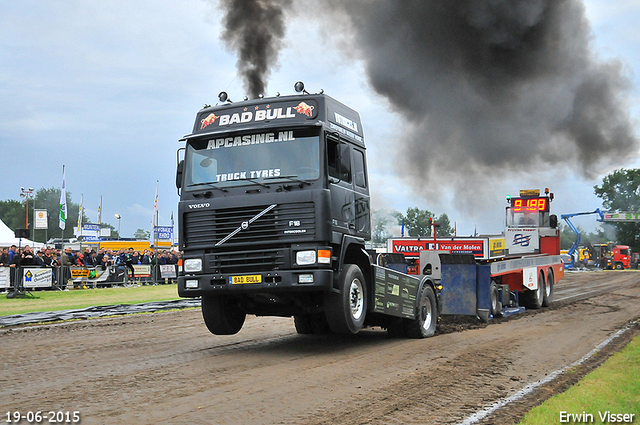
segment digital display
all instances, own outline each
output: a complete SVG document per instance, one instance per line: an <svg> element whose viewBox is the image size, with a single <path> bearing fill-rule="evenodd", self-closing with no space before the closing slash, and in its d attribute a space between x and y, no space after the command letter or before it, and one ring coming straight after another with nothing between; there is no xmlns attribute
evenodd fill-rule
<svg viewBox="0 0 640 425"><path fill-rule="evenodd" d="M548 198L544 197L538 198L512 198L512 212L549 212L549 207Z"/></svg>

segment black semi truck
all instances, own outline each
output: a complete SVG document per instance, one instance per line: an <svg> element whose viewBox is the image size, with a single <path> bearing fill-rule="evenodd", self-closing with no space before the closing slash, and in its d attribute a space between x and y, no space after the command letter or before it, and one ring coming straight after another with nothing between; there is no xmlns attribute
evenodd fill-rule
<svg viewBox="0 0 640 425"><path fill-rule="evenodd" d="M509 290L504 293L493 289L489 271L478 271L473 255L442 253L430 256L428 268L418 276L411 276L389 266L388 259L375 258L364 248L371 235L371 213L365 144L361 121L357 112L323 93L309 94L298 81L295 95L230 102L225 92L220 94L220 104L199 110L192 132L181 139L187 145L178 151L176 183L180 197L178 212L180 248L183 252L183 270L178 279L178 292L181 297L202 297L202 313L207 327L213 334L226 335L239 333L247 315L294 317L295 329L302 334L331 332L353 335L366 326L382 326L392 333L414 337L426 337L434 334L439 313L442 281L450 280L450 289L463 293L448 298L469 300L461 313L489 317L484 312L497 304L509 306Z"/></svg>

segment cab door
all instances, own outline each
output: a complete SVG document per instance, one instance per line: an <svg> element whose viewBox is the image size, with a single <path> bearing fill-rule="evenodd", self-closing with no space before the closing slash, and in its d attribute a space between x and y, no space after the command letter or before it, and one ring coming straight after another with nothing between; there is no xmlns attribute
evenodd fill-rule
<svg viewBox="0 0 640 425"><path fill-rule="evenodd" d="M326 152L327 158L327 167L328 185L331 195L332 221L334 231L346 234L355 234L356 228L355 195L352 179L351 156L350 145L340 141L340 139L334 136L327 136Z"/></svg>

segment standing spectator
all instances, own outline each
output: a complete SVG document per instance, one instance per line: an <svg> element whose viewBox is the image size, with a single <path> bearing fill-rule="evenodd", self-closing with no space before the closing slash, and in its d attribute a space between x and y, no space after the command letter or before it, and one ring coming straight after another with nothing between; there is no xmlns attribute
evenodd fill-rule
<svg viewBox="0 0 640 425"><path fill-rule="evenodd" d="M105 252L104 248L100 248L97 253L96 257L96 261L97 265L101 265L102 263L102 258L104 257L105 253Z"/></svg>
<svg viewBox="0 0 640 425"><path fill-rule="evenodd" d="M36 256L31 249L29 245L25 245L25 247L21 256L21 265L24 266L35 265L36 263Z"/></svg>
<svg viewBox="0 0 640 425"><path fill-rule="evenodd" d="M11 263L11 259L9 255L9 249L5 247L5 248L2 249L2 254L0 254L0 267L9 267L10 263Z"/></svg>
<svg viewBox="0 0 640 425"><path fill-rule="evenodd" d="M85 256L85 263L87 267L93 268L97 266L99 264L97 258L97 254L95 250L91 250L87 257L86 253Z"/></svg>
<svg viewBox="0 0 640 425"><path fill-rule="evenodd" d="M61 272L62 278L60 284L60 288L64 290L67 286L67 282L71 277L70 267L75 266L76 262L75 256L73 254L71 248L67 247L61 255L61 264L62 268Z"/></svg>
<svg viewBox="0 0 640 425"><path fill-rule="evenodd" d="M35 260L35 265L39 266L40 267L46 267L46 265L44 259L44 252L41 250L39 250L36 255Z"/></svg>
<svg viewBox="0 0 640 425"><path fill-rule="evenodd" d="M149 250L145 250L141 258L140 259L140 264L146 265L150 265L151 264L151 260Z"/></svg>
<svg viewBox="0 0 640 425"><path fill-rule="evenodd" d="M131 270L131 276L134 277L134 269L133 265L137 263L137 259L134 253L134 250L131 246L128 251L124 256L125 262L126 267Z"/></svg>
<svg viewBox="0 0 640 425"><path fill-rule="evenodd" d="M17 251L17 246L12 244L9 250L10 263L12 262L15 255Z"/></svg>

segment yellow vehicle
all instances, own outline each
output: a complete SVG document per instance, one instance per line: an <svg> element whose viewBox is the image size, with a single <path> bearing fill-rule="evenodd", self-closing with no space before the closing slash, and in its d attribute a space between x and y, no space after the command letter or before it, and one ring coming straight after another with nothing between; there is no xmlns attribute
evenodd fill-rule
<svg viewBox="0 0 640 425"><path fill-rule="evenodd" d="M151 249L151 244L149 240L112 240L110 241L101 241L99 244L99 248L106 249L104 250L110 249L113 251L117 251L121 249L127 249L132 248L136 251L142 251ZM171 243L168 241L158 241L156 248L166 250L171 249Z"/></svg>

